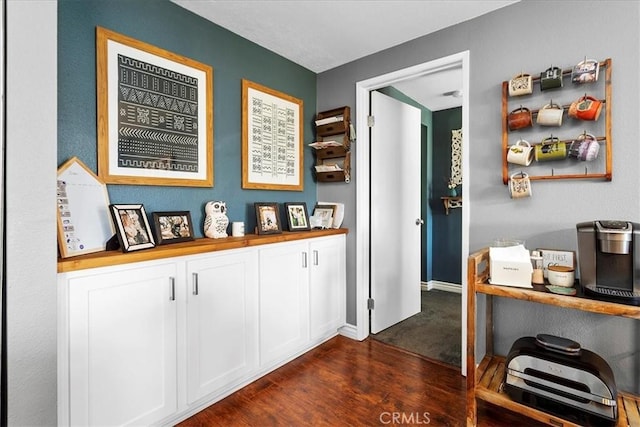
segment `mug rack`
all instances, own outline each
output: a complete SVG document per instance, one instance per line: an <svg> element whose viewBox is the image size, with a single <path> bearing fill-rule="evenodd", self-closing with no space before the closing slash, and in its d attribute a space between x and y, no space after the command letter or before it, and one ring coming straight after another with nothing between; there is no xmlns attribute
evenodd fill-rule
<svg viewBox="0 0 640 427"><path fill-rule="evenodd" d="M600 76L604 75L604 97L601 101L603 105L604 124L600 126L599 131L603 131L604 135L596 136L597 141L602 144L604 160L604 171L594 172L590 171L588 161L584 166L584 173L578 171L578 166L572 169L571 173L562 172L558 173L561 168L553 168L553 162L544 162L549 168L539 164L534 167L525 167L531 181L540 180L589 179L612 181L612 152L611 121L612 93L611 86L612 65L611 57L606 60L599 62ZM521 130L509 130L508 119L510 110L509 105L510 99L513 104L521 105L525 104L527 100L531 101L534 95L509 96L509 81L502 81L502 176L503 184L507 185L511 174L507 160L507 156L510 144L509 137L517 134ZM569 83L550 91L549 99L558 98L559 93L571 95L575 97L583 95L586 88L592 88L592 83L580 84L571 83L572 68L562 69L562 79L569 79ZM543 135L542 128L546 133L551 128L534 124L532 129L535 135ZM533 86L540 86L540 77L532 77ZM539 109L530 109L535 124ZM565 112L568 111L569 105L560 104ZM568 145L573 140L559 140ZM532 146L539 145L539 143L530 142ZM512 165L519 169L524 166ZM574 130L577 125L569 128ZM545 173L531 173L535 171Z"/></svg>

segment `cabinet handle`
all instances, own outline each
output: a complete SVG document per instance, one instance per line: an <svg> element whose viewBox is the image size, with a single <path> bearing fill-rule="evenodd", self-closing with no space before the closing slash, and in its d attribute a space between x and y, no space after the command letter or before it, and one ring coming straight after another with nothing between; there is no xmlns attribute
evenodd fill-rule
<svg viewBox="0 0 640 427"><path fill-rule="evenodd" d="M170 301L175 301L175 278L173 277L169 277L170 285Z"/></svg>
<svg viewBox="0 0 640 427"><path fill-rule="evenodd" d="M193 273L192 275L193 281L193 285L192 294L194 295L198 295L198 273Z"/></svg>
<svg viewBox="0 0 640 427"><path fill-rule="evenodd" d="M303 268L307 268L307 252L302 252L302 266Z"/></svg>
<svg viewBox="0 0 640 427"><path fill-rule="evenodd" d="M318 251L316 250L313 251L314 261L314 265L319 265L319 260Z"/></svg>

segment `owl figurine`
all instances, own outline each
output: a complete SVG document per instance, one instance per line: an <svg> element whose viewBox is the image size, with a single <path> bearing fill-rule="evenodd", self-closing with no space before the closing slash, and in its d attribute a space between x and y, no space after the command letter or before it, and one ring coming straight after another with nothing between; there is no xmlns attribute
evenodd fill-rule
<svg viewBox="0 0 640 427"><path fill-rule="evenodd" d="M227 230L229 220L226 214L226 203L222 201L208 201L205 206L205 211L206 215L204 223L204 234L210 238L223 238L228 237Z"/></svg>

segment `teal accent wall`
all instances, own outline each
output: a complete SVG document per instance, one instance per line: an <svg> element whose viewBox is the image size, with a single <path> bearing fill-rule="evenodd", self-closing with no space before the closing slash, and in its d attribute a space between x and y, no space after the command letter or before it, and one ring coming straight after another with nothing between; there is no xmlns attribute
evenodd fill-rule
<svg viewBox="0 0 640 427"><path fill-rule="evenodd" d="M449 215L446 215L441 197L448 195L448 179L451 174L451 130L462 128L462 108L459 107L433 112L433 158L438 160L433 162L433 192L430 201L432 208L433 235L432 246L433 280L457 284L462 284L461 261L460 257L462 244L462 222L461 209L449 209ZM461 195L461 187L457 187Z"/></svg>
<svg viewBox="0 0 640 427"><path fill-rule="evenodd" d="M432 259L433 245L432 208L429 202L432 189L432 170L433 166L432 162L433 154L432 117L433 113L428 109L403 93L393 87L386 87L378 90L380 92L397 100L413 106L421 110L421 166L421 217L424 221L421 231L421 282L428 282L432 277L433 264Z"/></svg>
<svg viewBox="0 0 640 427"><path fill-rule="evenodd" d="M191 212L196 237L201 237L205 202L212 200L222 200L227 202L229 221L245 221L247 232L255 227L254 202L305 202L311 211L316 201L316 185L312 176L313 155L307 144L314 141L313 122L316 104L316 74L309 70L228 31L166 0L105 1L81 0L58 0L58 166L75 155L97 174L96 72L95 31L100 26L209 65L213 67L214 107L214 188L119 185L108 184L110 203L143 203L148 215L155 211L187 210ZM304 192L283 191L247 190L241 189L241 81L244 78L303 100L304 110Z"/></svg>

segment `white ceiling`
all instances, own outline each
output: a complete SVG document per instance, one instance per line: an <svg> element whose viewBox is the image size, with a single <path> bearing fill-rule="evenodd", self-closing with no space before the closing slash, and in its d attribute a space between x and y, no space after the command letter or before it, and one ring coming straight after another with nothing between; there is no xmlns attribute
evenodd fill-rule
<svg viewBox="0 0 640 427"><path fill-rule="evenodd" d="M236 34L278 54L316 73L322 72L405 42L507 6L520 0L281 0L171 0L175 3ZM443 72L423 78L424 81L404 82L395 87L433 111L460 105L460 98L444 97L442 93L460 89L461 76Z"/></svg>

